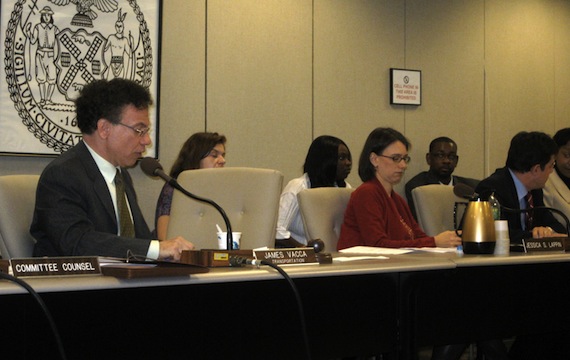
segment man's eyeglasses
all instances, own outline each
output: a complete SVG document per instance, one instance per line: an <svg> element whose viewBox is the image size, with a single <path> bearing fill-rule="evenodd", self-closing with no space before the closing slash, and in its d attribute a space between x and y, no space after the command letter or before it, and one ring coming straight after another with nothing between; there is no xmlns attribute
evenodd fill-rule
<svg viewBox="0 0 570 360"><path fill-rule="evenodd" d="M139 137L143 137L147 134L148 134L151 129L150 127L143 127L139 128L127 125L121 122L118 122L118 124L128 128L136 132Z"/></svg>
<svg viewBox="0 0 570 360"><path fill-rule="evenodd" d="M406 164L410 162L411 158L407 155L403 155L397 154L395 155L388 156L384 155L377 155L379 156L391 159L394 163L398 164L402 161L404 161Z"/></svg>
<svg viewBox="0 0 570 360"><path fill-rule="evenodd" d="M447 159L451 161L456 161L458 160L458 156L455 154L434 153L433 153L430 153L431 156L436 159L441 160Z"/></svg>

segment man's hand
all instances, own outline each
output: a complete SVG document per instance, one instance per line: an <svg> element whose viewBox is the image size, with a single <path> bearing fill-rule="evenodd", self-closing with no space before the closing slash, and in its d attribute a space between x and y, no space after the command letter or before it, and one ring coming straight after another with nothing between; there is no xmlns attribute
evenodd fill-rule
<svg viewBox="0 0 570 360"><path fill-rule="evenodd" d="M181 252L184 250L192 250L196 247L192 243L186 240L180 236L168 240L160 241L159 260L170 260L179 261L181 257Z"/></svg>
<svg viewBox="0 0 570 360"><path fill-rule="evenodd" d="M534 227L532 230L532 234L533 238L554 237L565 237L568 235L564 234L556 233L552 228L548 227Z"/></svg>

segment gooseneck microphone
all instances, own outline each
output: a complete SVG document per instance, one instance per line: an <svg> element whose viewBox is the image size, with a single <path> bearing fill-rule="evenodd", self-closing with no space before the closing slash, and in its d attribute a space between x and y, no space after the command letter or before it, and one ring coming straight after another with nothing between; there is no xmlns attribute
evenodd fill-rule
<svg viewBox="0 0 570 360"><path fill-rule="evenodd" d="M453 186L453 191L456 196L469 200L476 199L479 197L479 193L478 195L471 186L461 183L457 184Z"/></svg>
<svg viewBox="0 0 570 360"><path fill-rule="evenodd" d="M233 236L230 222L225 212L217 203L212 200L198 196L189 192L180 185L175 178L173 178L164 172L162 165L155 159L151 157L146 157L140 160L140 166L142 171L147 175L151 177L159 177L176 189L192 199L212 205L221 215L225 223L227 230L227 250L233 250Z"/></svg>
<svg viewBox="0 0 570 360"><path fill-rule="evenodd" d="M500 209L505 211L513 213L531 213L535 211L536 210L546 210L555 213L559 215L563 218L565 222L566 234L568 236L570 236L570 221L566 215L561 211L555 208L544 206L537 206L530 208L517 209L506 207L502 205L501 204Z"/></svg>

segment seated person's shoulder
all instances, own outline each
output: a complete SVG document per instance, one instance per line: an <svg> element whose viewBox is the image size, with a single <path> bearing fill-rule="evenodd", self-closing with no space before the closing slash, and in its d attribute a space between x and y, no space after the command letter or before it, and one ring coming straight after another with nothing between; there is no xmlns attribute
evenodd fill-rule
<svg viewBox="0 0 570 360"><path fill-rule="evenodd" d="M424 171L417 174L408 181L406 182L405 187L406 189L410 191L414 188L421 186L430 184L426 177L427 172L425 171Z"/></svg>
<svg viewBox="0 0 570 360"><path fill-rule="evenodd" d="M458 183L462 183L469 186L473 188L476 188L482 180L477 179L462 177L458 177Z"/></svg>
<svg viewBox="0 0 570 360"><path fill-rule="evenodd" d="M483 194L487 193L492 190L495 191L497 190L497 187L503 187L500 185L504 183L504 179L493 174L493 175L490 176L481 180L475 187L475 191L479 194Z"/></svg>

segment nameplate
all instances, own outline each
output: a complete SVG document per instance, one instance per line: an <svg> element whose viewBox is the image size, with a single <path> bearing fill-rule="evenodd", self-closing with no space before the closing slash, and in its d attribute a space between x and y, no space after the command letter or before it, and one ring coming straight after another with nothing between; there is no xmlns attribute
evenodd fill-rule
<svg viewBox="0 0 570 360"><path fill-rule="evenodd" d="M314 250L313 248L292 248L290 249L278 249L258 250L254 250L255 255L256 259L265 261L270 262L277 265L290 264L312 263L316 263L317 261Z"/></svg>
<svg viewBox="0 0 570 360"><path fill-rule="evenodd" d="M565 241L568 238L562 237L547 237L549 238L531 239L523 239L523 246L526 253L533 252L565 252L566 248Z"/></svg>
<svg viewBox="0 0 570 360"><path fill-rule="evenodd" d="M42 276L84 275L87 274L101 274L98 257L45 257L41 258L37 258L19 258L10 260L13 275L17 277Z"/></svg>

